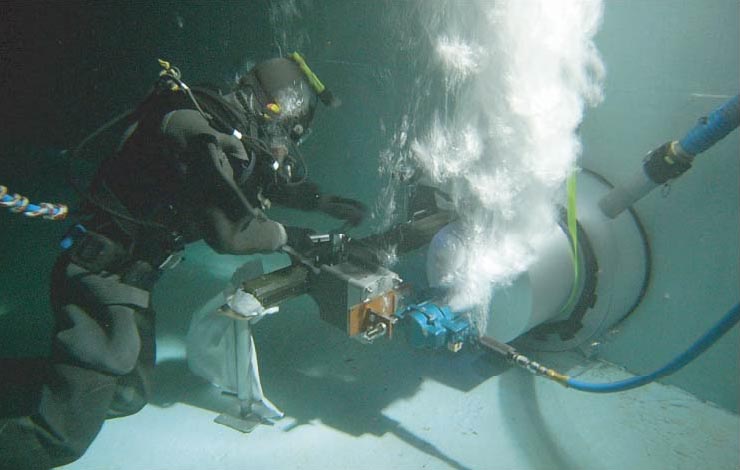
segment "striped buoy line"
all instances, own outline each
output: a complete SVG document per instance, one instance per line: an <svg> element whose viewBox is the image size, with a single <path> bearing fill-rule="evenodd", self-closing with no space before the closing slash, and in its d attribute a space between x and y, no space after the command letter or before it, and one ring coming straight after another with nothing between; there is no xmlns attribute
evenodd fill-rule
<svg viewBox="0 0 740 470"><path fill-rule="evenodd" d="M68 206L61 204L48 203L44 202L37 204L31 204L28 198L16 193L11 195L6 186L0 185L0 206L8 208L12 212L22 214L28 217L35 218L41 217L45 219L54 220L61 220L65 219L69 211Z"/></svg>

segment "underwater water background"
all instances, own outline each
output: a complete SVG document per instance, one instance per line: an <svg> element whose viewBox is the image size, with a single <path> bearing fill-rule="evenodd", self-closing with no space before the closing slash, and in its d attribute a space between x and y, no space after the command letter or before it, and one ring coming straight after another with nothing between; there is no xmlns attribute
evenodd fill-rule
<svg viewBox="0 0 740 470"><path fill-rule="evenodd" d="M344 103L338 110L319 109L310 140L305 145L313 178L328 191L357 198L374 208L388 181L378 170L381 153L394 146L394 134L403 126L403 115L416 117L408 134L422 134L433 111L444 104L444 80L426 74L435 32L419 22L421 3L409 1L257 1L161 2L3 2L0 6L0 104L0 183L35 200L74 201L75 196L65 181L65 162L60 154L108 119L134 105L144 95L160 70L155 59L164 58L181 68L187 83L228 82L251 63L296 49L304 53L314 70ZM583 154L578 162L615 182L626 181L638 167L645 153L666 141L680 137L699 118L739 91L738 8L737 0L675 1L671 0L605 1L602 26L595 40L606 66L603 103L587 111L582 123ZM698 158L692 170L671 185L670 192L656 191L636 206L649 234L653 256L652 286L638 309L596 348L599 355L636 373L649 372L681 351L738 300L738 131ZM4 211L0 213L0 356L35 356L47 353L51 328L47 280L65 224L31 220ZM736 413L738 409L738 328L682 372L664 380ZM276 215L325 230L337 225L329 219L283 211ZM356 232L363 235L388 222L380 209Z"/></svg>

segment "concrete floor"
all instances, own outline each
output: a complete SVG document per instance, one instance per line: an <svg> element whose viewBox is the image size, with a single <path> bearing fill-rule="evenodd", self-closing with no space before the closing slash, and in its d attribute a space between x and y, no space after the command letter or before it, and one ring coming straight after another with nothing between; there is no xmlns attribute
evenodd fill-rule
<svg viewBox="0 0 740 470"><path fill-rule="evenodd" d="M233 399L220 394L217 389L190 373L184 360L184 336L191 312L221 288L237 261L222 261L208 269L210 278L204 279L202 266L192 262L165 278L155 299L159 304L158 381L153 402L135 416L109 421L84 457L63 469L148 469L392 469L667 469L737 469L739 464L740 420L737 415L700 401L678 388L656 384L620 394L600 395L577 392L503 364L476 351L430 353L412 350L400 339L364 345L348 339L341 332L320 321L311 301L302 298L287 302L280 313L259 322L254 329L265 393L287 416L273 425L261 425L248 435L212 422L216 415L233 405ZM542 362L594 381L611 381L628 376L616 366L586 360L573 353L538 356Z"/></svg>

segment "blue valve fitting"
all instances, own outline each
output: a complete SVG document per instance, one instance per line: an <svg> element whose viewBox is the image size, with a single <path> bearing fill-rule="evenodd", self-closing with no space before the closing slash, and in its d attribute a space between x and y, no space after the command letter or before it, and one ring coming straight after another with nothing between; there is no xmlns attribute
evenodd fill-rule
<svg viewBox="0 0 740 470"><path fill-rule="evenodd" d="M439 306L432 302L428 301L409 306L396 315L400 321L400 326L405 332L408 342L413 346L420 349L437 349L446 347L454 352L458 351L470 336L473 329L471 324L465 315L451 311L450 306Z"/></svg>

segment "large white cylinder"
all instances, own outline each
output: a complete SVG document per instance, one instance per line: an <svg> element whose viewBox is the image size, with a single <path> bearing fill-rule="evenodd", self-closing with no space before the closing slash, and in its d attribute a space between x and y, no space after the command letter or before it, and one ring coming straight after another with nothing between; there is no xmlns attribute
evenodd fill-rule
<svg viewBox="0 0 740 470"><path fill-rule="evenodd" d="M513 340L535 327L558 317L562 306L567 302L575 277L572 262L571 248L568 237L559 227L555 227L535 248L538 260L525 272L518 276L510 286L494 290L489 306L489 315L484 335L506 342Z"/></svg>
<svg viewBox="0 0 740 470"><path fill-rule="evenodd" d="M579 235L579 279L575 275L569 237L562 229L556 228L544 236L535 248L536 261L510 285L496 288L492 293L485 330L478 333L505 342L517 340L532 349L554 351L572 349L592 341L633 309L646 287L649 265L647 243L640 225L632 212L625 212L614 219L607 218L598 207L598 202L612 187L599 176L584 170L578 175L577 210L581 231ZM439 232L430 245L427 260L427 272L430 286L446 284L447 277L466 262L466 251L460 227L452 224ZM549 325L551 328L538 328L535 334L526 334L539 325ZM575 294L570 303L571 291Z"/></svg>

